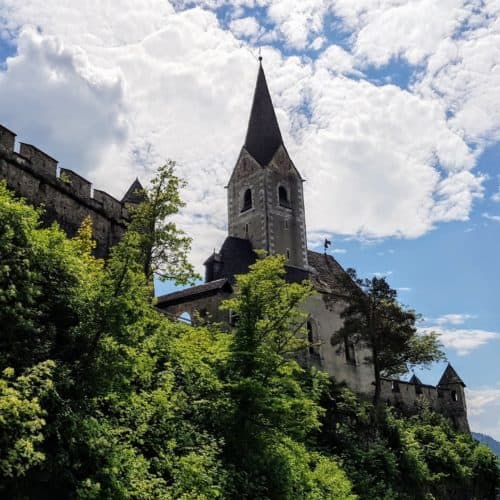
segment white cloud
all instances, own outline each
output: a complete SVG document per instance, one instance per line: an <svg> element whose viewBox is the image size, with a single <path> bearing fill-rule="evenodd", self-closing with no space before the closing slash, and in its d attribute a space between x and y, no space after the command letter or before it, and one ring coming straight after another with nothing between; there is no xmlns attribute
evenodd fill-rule
<svg viewBox="0 0 500 500"><path fill-rule="evenodd" d="M309 46L311 49L316 50L320 50L324 46L327 41L324 37L320 36L314 39Z"/></svg>
<svg viewBox="0 0 500 500"><path fill-rule="evenodd" d="M324 24L324 18L330 7L329 2L322 0L302 0L299 2L295 0L265 0L268 7L267 13L268 17L277 25L285 40L291 46L297 48L305 48L309 39L322 32Z"/></svg>
<svg viewBox="0 0 500 500"><path fill-rule="evenodd" d="M411 292L412 290L412 288L408 287L398 287L397 290L399 292Z"/></svg>
<svg viewBox="0 0 500 500"><path fill-rule="evenodd" d="M234 19L230 24L230 29L236 36L240 36L254 39L260 34L261 30L258 21L253 17L243 17L245 18Z"/></svg>
<svg viewBox="0 0 500 500"><path fill-rule="evenodd" d="M334 248L332 251L332 253L337 254L343 254L347 253L347 251L346 249L338 248Z"/></svg>
<svg viewBox="0 0 500 500"><path fill-rule="evenodd" d="M500 41L500 5L497 0L485 0L479 9L472 9L468 18L469 29L460 36L452 38L446 37L442 39L428 60L426 71L421 81L416 85L415 90L425 95L439 96L450 113L449 125L466 139L477 144L479 153L487 144L500 139L500 57L498 49ZM470 2L469 7L474 6L474 2Z"/></svg>
<svg viewBox="0 0 500 500"><path fill-rule="evenodd" d="M428 55L433 53L442 40L451 36L461 24L469 13L463 0L442 0L438 2L431 0L425 0L381 2L377 0L358 0L354 3L350 0L335 0L335 11L355 30L354 41L354 50L357 56L369 63L379 66L387 63L393 57L402 56L411 64L421 64Z"/></svg>
<svg viewBox="0 0 500 500"><path fill-rule="evenodd" d="M466 388L466 392L468 411L468 416L471 427L473 431L484 433L489 435L500 441L500 387L485 387L476 389Z"/></svg>
<svg viewBox="0 0 500 500"><path fill-rule="evenodd" d="M342 74L352 74L361 75L361 72L355 69L355 61L353 56L348 52L339 46L337 45L331 45L325 50L324 50L315 62L316 67L318 70L323 69Z"/></svg>
<svg viewBox="0 0 500 500"><path fill-rule="evenodd" d="M460 325L467 321L467 320L476 318L476 316L469 314L465 314L456 313L452 314L446 314L429 321L438 325L443 325L447 324L456 325Z"/></svg>
<svg viewBox="0 0 500 500"><path fill-rule="evenodd" d="M18 55L7 60L7 72L0 72L0 106L3 121L20 134L19 139L29 143L34 137L41 142L41 147L71 168L76 165L87 170L98 162L103 151L111 143L121 144L125 139L127 130L125 105L123 98L123 82L117 72L102 71L89 63L85 53L76 47L66 47L55 37L42 37L29 27L19 34L17 51Z"/></svg>
<svg viewBox="0 0 500 500"><path fill-rule="evenodd" d="M440 340L446 348L452 349L460 356L468 355L471 351L475 350L491 341L500 340L500 333L478 329L450 329L439 326L435 326L431 327L419 328L424 333L434 332L438 334Z"/></svg>
<svg viewBox="0 0 500 500"><path fill-rule="evenodd" d="M483 214L482 212L482 217L487 218L485 219L491 220L496 222L500 222L500 215L496 215L488 213L489 212L484 212Z"/></svg>
<svg viewBox="0 0 500 500"><path fill-rule="evenodd" d="M491 198L491 200L497 203L500 203L500 189L499 191L493 194Z"/></svg>

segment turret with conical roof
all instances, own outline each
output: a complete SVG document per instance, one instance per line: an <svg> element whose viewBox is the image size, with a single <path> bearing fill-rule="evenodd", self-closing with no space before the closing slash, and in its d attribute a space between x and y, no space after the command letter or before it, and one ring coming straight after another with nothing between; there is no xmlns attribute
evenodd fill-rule
<svg viewBox="0 0 500 500"><path fill-rule="evenodd" d="M442 412L451 419L456 428L464 432L470 432L467 418L466 399L464 388L466 387L464 382L449 362L437 386L441 398L440 400Z"/></svg>
<svg viewBox="0 0 500 500"><path fill-rule="evenodd" d="M457 373L449 362L437 386L444 386L458 384L466 388L466 386L462 379Z"/></svg>
<svg viewBox="0 0 500 500"><path fill-rule="evenodd" d="M127 191L121 201L125 204L139 204L145 201L146 197L144 189L138 178L136 178Z"/></svg>
<svg viewBox="0 0 500 500"><path fill-rule="evenodd" d="M228 185L229 236L249 240L254 249L263 249L272 254L281 254L286 256L288 265L304 269L308 269L305 218L302 179L285 148L262 64L260 61L245 141Z"/></svg>

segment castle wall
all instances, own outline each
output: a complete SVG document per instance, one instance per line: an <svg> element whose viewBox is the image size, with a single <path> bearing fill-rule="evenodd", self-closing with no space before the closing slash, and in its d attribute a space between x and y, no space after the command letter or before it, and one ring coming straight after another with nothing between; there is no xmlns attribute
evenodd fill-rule
<svg viewBox="0 0 500 500"><path fill-rule="evenodd" d="M317 356L310 360L329 373L338 383L345 382L350 389L361 394L372 395L374 387L374 381L373 366L365 360L371 353L363 346L354 346L354 359L349 359L344 342L333 342L332 337L344 325L340 314L346 305L340 302L325 301L321 293L307 298L304 308L312 317L313 338L318 340L319 346L317 350Z"/></svg>
<svg viewBox="0 0 500 500"><path fill-rule="evenodd" d="M424 402L428 405L430 409L439 413L450 419L453 425L459 430L463 432L470 432L467 416L465 394L461 385L455 384L452 386L433 386L425 384L415 384L410 382L385 378L381 382L381 400L392 406L396 407L405 413L411 414L417 412Z"/></svg>
<svg viewBox="0 0 500 500"><path fill-rule="evenodd" d="M57 161L42 151L32 145L21 143L19 153L14 151L16 134L0 125L0 179L5 179L9 188L35 206L44 205L43 223L49 225L56 221L69 236L74 236L85 218L90 216L93 226L93 235L96 241L96 256L105 258L111 247L119 241L125 230L128 217L127 209L121 202L104 192L96 190L92 195L91 183L76 173L68 169L61 168L59 176L57 174Z"/></svg>

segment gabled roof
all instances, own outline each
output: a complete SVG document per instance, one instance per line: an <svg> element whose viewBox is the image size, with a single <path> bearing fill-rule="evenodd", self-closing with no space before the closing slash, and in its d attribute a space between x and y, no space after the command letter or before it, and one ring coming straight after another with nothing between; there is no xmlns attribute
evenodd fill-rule
<svg viewBox="0 0 500 500"><path fill-rule="evenodd" d="M260 63L253 101L244 148L263 166L268 164L283 141L267 84L262 64Z"/></svg>
<svg viewBox="0 0 500 500"><path fill-rule="evenodd" d="M464 388L466 386L460 377L450 363L449 363L443 374L437 386L457 384L461 384Z"/></svg>
<svg viewBox="0 0 500 500"><path fill-rule="evenodd" d="M354 290L360 290L341 265L330 255L309 250L307 251L308 263L313 270L310 277L315 289L321 292L328 293L334 293L343 295Z"/></svg>
<svg viewBox="0 0 500 500"><path fill-rule="evenodd" d="M420 379L414 374L413 374L409 381L409 383L416 385L422 385L422 383Z"/></svg>
<svg viewBox="0 0 500 500"><path fill-rule="evenodd" d="M124 203L138 204L143 202L146 198L143 187L140 182L138 178L136 179L129 188L124 196L121 201Z"/></svg>

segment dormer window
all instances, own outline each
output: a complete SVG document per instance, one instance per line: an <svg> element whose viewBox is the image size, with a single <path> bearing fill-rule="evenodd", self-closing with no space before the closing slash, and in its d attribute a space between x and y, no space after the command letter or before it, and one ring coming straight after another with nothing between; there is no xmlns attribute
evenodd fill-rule
<svg viewBox="0 0 500 500"><path fill-rule="evenodd" d="M241 211L242 212L246 211L252 208L252 193L251 189L246 189L244 193L243 200L243 205Z"/></svg>
<svg viewBox="0 0 500 500"><path fill-rule="evenodd" d="M287 190L284 186L279 186L278 191L278 195L279 205L284 207L287 208L291 208L291 206Z"/></svg>

